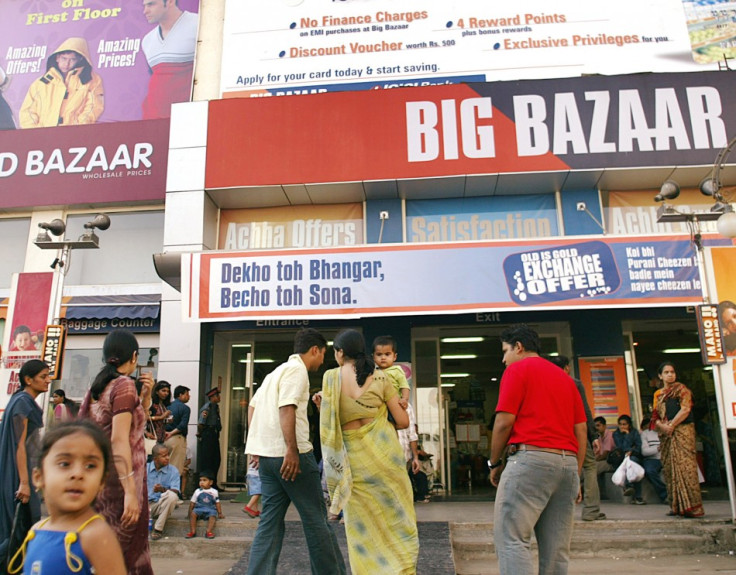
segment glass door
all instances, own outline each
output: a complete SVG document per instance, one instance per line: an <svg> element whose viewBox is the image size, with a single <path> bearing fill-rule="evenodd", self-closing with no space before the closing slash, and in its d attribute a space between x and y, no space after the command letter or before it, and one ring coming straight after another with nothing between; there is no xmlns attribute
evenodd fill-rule
<svg viewBox="0 0 736 575"><path fill-rule="evenodd" d="M425 452L433 455L432 462L434 469L433 485L442 489L450 487L447 481L450 472L446 467L446 463L449 459L449 444L445 420L446 416L443 396L440 385L440 376L439 340L437 337L414 338L412 344L413 351L412 358L415 386L415 396L414 400L419 438Z"/></svg>
<svg viewBox="0 0 736 575"><path fill-rule="evenodd" d="M244 486L247 467L247 460L244 452L247 429L247 419L248 407L253 391L254 342L240 342L229 344L229 366L228 387L222 390L223 402L222 411L225 436L225 443L227 447L226 484L234 486Z"/></svg>

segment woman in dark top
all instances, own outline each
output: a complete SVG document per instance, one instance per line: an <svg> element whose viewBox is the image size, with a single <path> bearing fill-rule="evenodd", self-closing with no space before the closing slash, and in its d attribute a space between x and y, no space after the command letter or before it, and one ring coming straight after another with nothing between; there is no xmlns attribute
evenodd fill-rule
<svg viewBox="0 0 736 575"><path fill-rule="evenodd" d="M167 418L172 414L169 408L171 397L170 384L165 381L161 381L156 384L152 398L152 404L149 410L155 436L157 443L163 444L165 440L165 426Z"/></svg>
<svg viewBox="0 0 736 575"><path fill-rule="evenodd" d="M9 545L15 509L16 501L29 505L23 506L25 531L41 518L39 494L31 486L31 473L40 450L40 431L43 426L43 413L41 407L35 401L40 394L47 392L50 384L49 369L48 365L42 361L33 359L24 363L19 372L20 388L10 399L5 410L0 428L0 509L0 570L4 566ZM25 533L16 533L22 542Z"/></svg>
<svg viewBox="0 0 736 575"><path fill-rule="evenodd" d="M631 418L627 415L621 415L618 419L618 429L613 432L613 437L616 447L622 450L625 455L629 456L631 460L641 465L642 463L641 449L642 449L641 437L637 429L633 427ZM624 495L635 495L631 503L641 505L646 504L642 497L642 491L641 480L632 484L627 480L625 486Z"/></svg>
<svg viewBox="0 0 736 575"><path fill-rule="evenodd" d="M652 418L652 428L659 431L662 466L662 470L670 500L671 510L667 515L679 515L687 517L700 517L704 515L697 468L695 440L696 436L693 417L691 412L693 403L691 390L678 381L674 364L670 362L663 362L658 369L659 376L665 386L655 394Z"/></svg>

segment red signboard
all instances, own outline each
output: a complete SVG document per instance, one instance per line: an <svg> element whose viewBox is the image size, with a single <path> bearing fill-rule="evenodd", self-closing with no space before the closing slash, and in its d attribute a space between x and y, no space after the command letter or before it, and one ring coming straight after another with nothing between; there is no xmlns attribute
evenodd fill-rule
<svg viewBox="0 0 736 575"><path fill-rule="evenodd" d="M667 166L711 165L716 151L728 143L728 134L736 132L736 111L728 103L736 87L736 77L716 72L692 74L654 74L448 85L382 90L337 92L285 98L241 98L209 102L206 185L209 189L246 186L406 179L474 175Z"/></svg>
<svg viewBox="0 0 736 575"><path fill-rule="evenodd" d="M61 129L47 128L0 131L0 208L9 208L51 205L63 205L149 201L164 201L169 133L169 119L65 127Z"/></svg>

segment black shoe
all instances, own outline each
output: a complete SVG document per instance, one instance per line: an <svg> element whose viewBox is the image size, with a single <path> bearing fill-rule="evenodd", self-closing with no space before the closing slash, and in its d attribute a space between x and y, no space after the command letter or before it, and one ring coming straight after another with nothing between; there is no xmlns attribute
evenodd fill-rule
<svg viewBox="0 0 736 575"><path fill-rule="evenodd" d="M634 498L632 501L633 504L638 505L644 505L647 503L641 498Z"/></svg>

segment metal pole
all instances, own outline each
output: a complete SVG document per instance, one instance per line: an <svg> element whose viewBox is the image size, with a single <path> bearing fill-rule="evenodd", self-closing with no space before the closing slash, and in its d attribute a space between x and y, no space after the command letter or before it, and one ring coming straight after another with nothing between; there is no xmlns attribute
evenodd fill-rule
<svg viewBox="0 0 736 575"><path fill-rule="evenodd" d="M732 518L732 522L736 522L736 488L729 445L728 434L724 419L725 411L724 411L723 388L719 368L714 365L713 374L716 394L716 399L719 416L719 425L721 433L724 459L726 469L728 492ZM710 281L703 253L704 249L702 243L698 243L696 251L697 261L699 274L701 278L704 303L711 304L711 290Z"/></svg>

